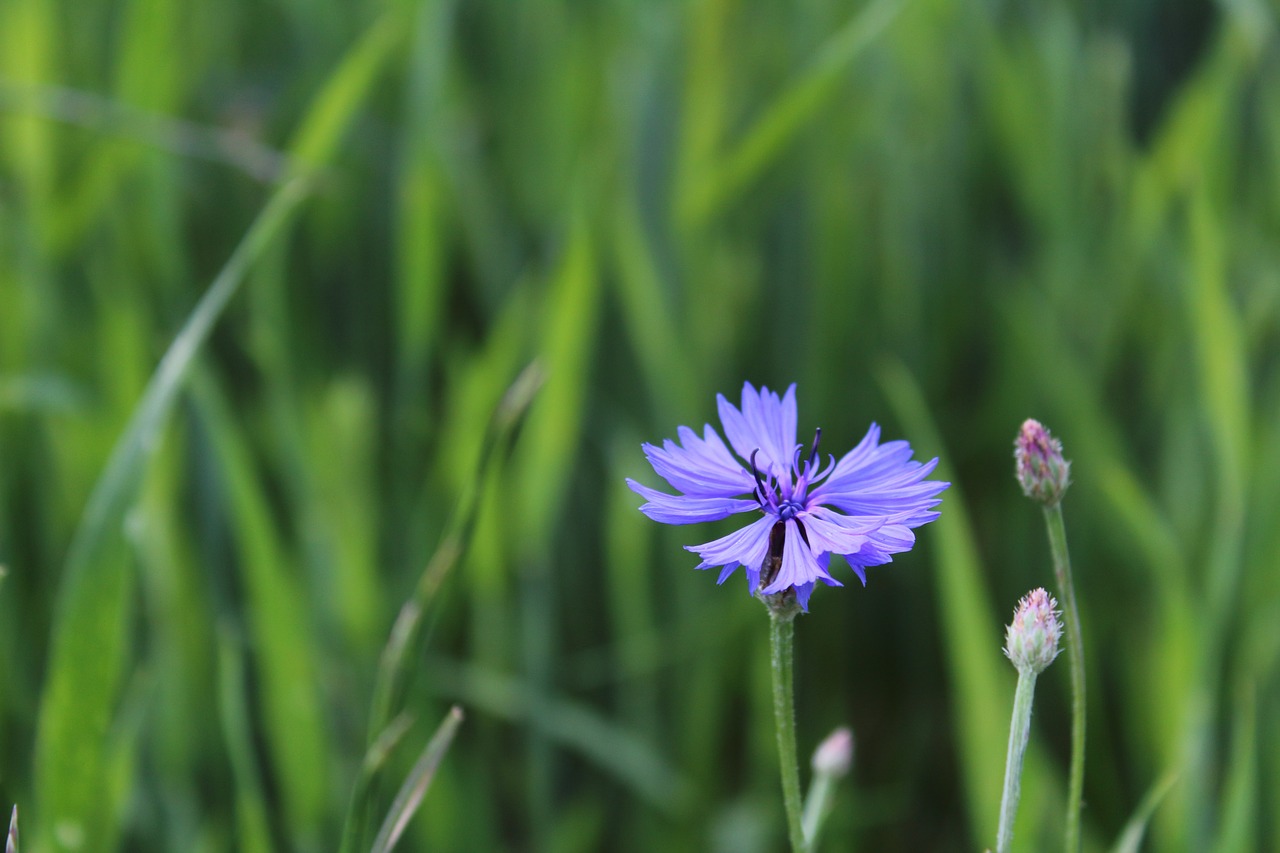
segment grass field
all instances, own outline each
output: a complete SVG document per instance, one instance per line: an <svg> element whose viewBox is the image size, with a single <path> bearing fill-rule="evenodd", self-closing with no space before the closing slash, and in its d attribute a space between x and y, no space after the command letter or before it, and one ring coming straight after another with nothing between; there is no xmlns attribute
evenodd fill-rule
<svg viewBox="0 0 1280 853"><path fill-rule="evenodd" d="M857 758L822 838L821 851L978 851L994 843L1014 675L1000 648L1017 597L1053 580L1042 518L1013 481L1012 441L1024 417L1040 417L1064 442L1075 482L1063 503L1083 615L1089 690L1084 850L1255 852L1280 847L1280 49L1275 3L886 0L617 0L454 3L449 0L0 0L0 805L20 805L23 851L367 850L401 783L454 703L465 715L400 849L456 851L778 851L785 842L770 698L766 616L737 577L719 588L682 546L731 531L728 522L676 530L646 520L624 478L659 486L639 447L716 419L715 393L798 382L800 430L840 453L878 422L954 483L913 550L841 589L820 589L797 626L797 725L802 756L839 724L853 726ZM1040 679L1015 850L1060 850L1070 731L1068 669L1055 664ZM1142 848L1113 846L1144 805L1155 808ZM399 612L405 643L384 651ZM369 752L388 725L399 740Z"/></svg>

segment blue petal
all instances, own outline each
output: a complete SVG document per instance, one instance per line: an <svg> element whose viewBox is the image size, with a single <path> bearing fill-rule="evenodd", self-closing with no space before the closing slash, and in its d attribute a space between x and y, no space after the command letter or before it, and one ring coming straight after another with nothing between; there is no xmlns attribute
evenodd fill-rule
<svg viewBox="0 0 1280 853"><path fill-rule="evenodd" d="M770 532L777 519L766 514L753 523L726 536L701 545L685 546L686 550L699 554L703 561L698 568L714 566L724 566L730 563L737 563L758 569L768 553Z"/></svg>
<svg viewBox="0 0 1280 853"><path fill-rule="evenodd" d="M856 519L841 515L823 507L815 507L801 513L800 517L807 533L810 547L817 553L855 553L867 544L870 535L883 525L883 520L878 518Z"/></svg>
<svg viewBox="0 0 1280 853"><path fill-rule="evenodd" d="M631 479L626 480L628 486L649 502L639 507L649 518L663 523L682 524L719 520L733 514L757 508L757 501L716 497L694 497L683 495L672 495L649 488Z"/></svg>
<svg viewBox="0 0 1280 853"><path fill-rule="evenodd" d="M763 594L771 594L812 582L820 578L835 582L819 563L810 547L801 536L796 520L787 520L782 564L777 576L771 584L763 590Z"/></svg>
<svg viewBox="0 0 1280 853"><path fill-rule="evenodd" d="M809 495L809 506L823 505L833 507L858 519L881 517L884 522L914 527L938 517L931 510L940 502L936 496L950 485L945 482L924 479L936 468L937 458L923 464L911 459L912 450L906 441L895 441L878 446L879 428L873 424L863 441L838 462L827 480ZM903 541L904 537L897 533L885 536L886 543ZM906 549L894 545L891 553Z"/></svg>
<svg viewBox="0 0 1280 853"><path fill-rule="evenodd" d="M673 487L687 494L698 497L732 497L750 493L754 487L754 478L733 456L719 436L709 424L704 427L704 438L699 438L694 431L681 425L678 430L681 446L667 439L661 448L645 443L643 449L654 470Z"/></svg>
<svg viewBox="0 0 1280 853"><path fill-rule="evenodd" d="M797 415L796 416L795 384L791 385L782 400L765 386L758 392L748 383L744 383L742 394L742 410L737 409L722 395L717 395L718 409L726 436L736 452L744 459L750 459L753 452L758 450L757 467L766 472L774 472L775 476L789 476L795 444Z"/></svg>

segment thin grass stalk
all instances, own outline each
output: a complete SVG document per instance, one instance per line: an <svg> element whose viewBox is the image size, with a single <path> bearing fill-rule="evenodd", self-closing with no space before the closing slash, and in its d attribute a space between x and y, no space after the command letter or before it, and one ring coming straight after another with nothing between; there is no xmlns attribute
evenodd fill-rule
<svg viewBox="0 0 1280 853"><path fill-rule="evenodd" d="M464 716L461 708L455 705L450 710L427 745L400 789L376 837L371 849L372 853L389 853L397 844L420 805L431 783L440 764L451 745Z"/></svg>
<svg viewBox="0 0 1280 853"><path fill-rule="evenodd" d="M482 485L489 481L490 467L508 444L511 435L542 384L543 371L536 361L524 369L507 391L491 418L483 441L476 474L459 500L442 540L416 584L412 597L404 603L393 625L388 642L382 653L373 691L368 731L370 749L377 745L387 727L412 665L413 657L408 652L414 648L421 632L423 616L444 581L464 554L477 518L482 496ZM344 825L341 853L351 853L363 849L368 825L369 796L377 768L366 762L354 785Z"/></svg>

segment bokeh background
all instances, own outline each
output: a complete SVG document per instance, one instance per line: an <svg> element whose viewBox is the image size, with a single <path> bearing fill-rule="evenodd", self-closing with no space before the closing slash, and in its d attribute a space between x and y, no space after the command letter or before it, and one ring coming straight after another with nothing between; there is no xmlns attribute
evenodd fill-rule
<svg viewBox="0 0 1280 853"><path fill-rule="evenodd" d="M639 446L715 419L714 394L798 382L802 436L821 425L826 450L850 449L875 420L955 483L913 551L841 590L819 589L797 630L798 730L805 755L837 724L854 727L858 756L824 836L823 851L975 851L993 843L1014 672L1001 655L1002 629L1019 595L1052 579L1042 518L1013 482L1011 442L1024 417L1040 417L1064 440L1076 482L1064 502L1088 649L1087 851L1110 850L1130 821L1155 809L1143 850L1256 851L1280 845L1280 241L1280 67L1274 2L1035 0L713 0L457 2L450 0L0 0L0 564L0 804L19 803L26 850L336 850L367 739L376 670L395 615L437 553L422 630L394 708L413 724L375 778L369 808L379 815L451 702L467 713L404 848L467 851L768 851L784 844L766 661L766 616L740 577L720 588L680 546L723 534L724 526L666 529L643 518L625 476L658 485ZM1067 668L1041 677L1017 843L1023 851L1059 848L1069 740ZM524 417L499 401L530 363L542 384Z"/></svg>

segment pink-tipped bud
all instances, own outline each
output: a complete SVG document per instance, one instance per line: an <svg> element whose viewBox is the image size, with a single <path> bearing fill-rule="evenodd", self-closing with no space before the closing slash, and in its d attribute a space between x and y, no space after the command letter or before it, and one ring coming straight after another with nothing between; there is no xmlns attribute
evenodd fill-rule
<svg viewBox="0 0 1280 853"><path fill-rule="evenodd" d="M1070 482L1069 475L1070 462L1064 459L1061 442L1052 436L1041 423L1033 419L1027 419L1023 424L1015 441L1016 476L1025 494L1033 499L1050 506L1059 503Z"/></svg>
<svg viewBox="0 0 1280 853"><path fill-rule="evenodd" d="M812 764L815 773L829 776L835 779L843 778L849 771L852 765L854 744L852 731L847 727L840 727L835 730L818 746L813 755Z"/></svg>
<svg viewBox="0 0 1280 853"><path fill-rule="evenodd" d="M1062 631L1056 600L1042 588L1037 588L1022 598L1016 608L1012 623L1007 627L1005 653L1020 672L1041 673L1061 651L1060 642Z"/></svg>

